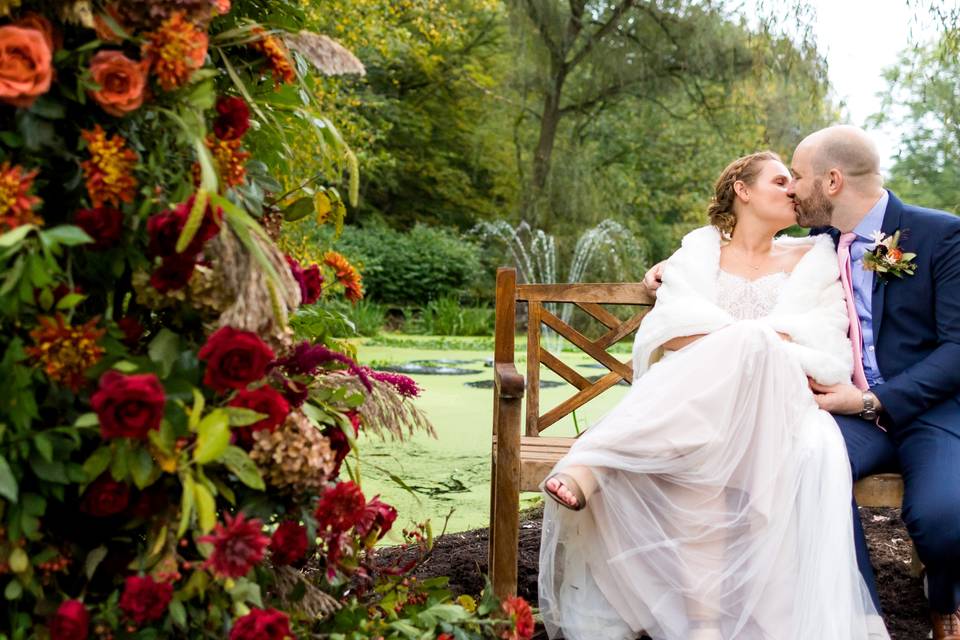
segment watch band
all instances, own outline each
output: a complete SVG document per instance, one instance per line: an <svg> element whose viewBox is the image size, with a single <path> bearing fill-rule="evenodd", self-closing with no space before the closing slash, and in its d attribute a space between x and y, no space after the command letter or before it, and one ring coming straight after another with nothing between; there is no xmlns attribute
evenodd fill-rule
<svg viewBox="0 0 960 640"><path fill-rule="evenodd" d="M862 396L863 400L863 408L859 415L862 418L866 420L872 421L876 420L878 414L877 409L877 398L871 391L864 391Z"/></svg>

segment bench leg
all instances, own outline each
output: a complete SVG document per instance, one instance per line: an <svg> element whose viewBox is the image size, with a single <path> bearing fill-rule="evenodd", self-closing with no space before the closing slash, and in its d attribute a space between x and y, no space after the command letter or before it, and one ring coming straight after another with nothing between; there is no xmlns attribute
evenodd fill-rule
<svg viewBox="0 0 960 640"><path fill-rule="evenodd" d="M495 595L501 599L516 594L519 532L520 414L520 398L501 398L497 413L497 445L493 463L491 518L490 527L490 555L489 559L490 575Z"/></svg>
<svg viewBox="0 0 960 640"><path fill-rule="evenodd" d="M497 393L495 391L493 407L493 430L494 442L491 451L491 479L490 488L488 542L488 572L492 578L498 549L496 535L496 528L493 523L496 522L497 508L497 475L498 471L497 462L496 440L500 401Z"/></svg>
<svg viewBox="0 0 960 640"><path fill-rule="evenodd" d="M923 574L924 568L923 562L920 559L914 544L911 539L911 557L909 574L914 578L918 578Z"/></svg>

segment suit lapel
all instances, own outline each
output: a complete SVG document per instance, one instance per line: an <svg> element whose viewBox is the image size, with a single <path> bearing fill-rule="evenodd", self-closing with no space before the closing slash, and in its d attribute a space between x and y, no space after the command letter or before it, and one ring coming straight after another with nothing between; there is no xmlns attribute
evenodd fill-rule
<svg viewBox="0 0 960 640"><path fill-rule="evenodd" d="M878 343L882 323L885 300L886 287L875 272L871 306L873 338L874 345ZM885 235L891 235L900 227L902 211L902 203L895 197L893 193L888 191L889 197L881 229Z"/></svg>

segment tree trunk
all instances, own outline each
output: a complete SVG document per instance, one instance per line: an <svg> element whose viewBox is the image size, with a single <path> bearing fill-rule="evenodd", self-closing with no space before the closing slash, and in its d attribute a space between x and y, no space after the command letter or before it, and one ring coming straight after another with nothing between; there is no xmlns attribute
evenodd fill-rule
<svg viewBox="0 0 960 640"><path fill-rule="evenodd" d="M540 125L539 137L533 160L531 179L526 200L527 205L524 212L524 217L533 227L537 224L539 201L544 193L551 166L551 159L561 116L560 105L563 85L566 79L567 71L562 62L559 66L552 64L551 83L544 96L544 105Z"/></svg>

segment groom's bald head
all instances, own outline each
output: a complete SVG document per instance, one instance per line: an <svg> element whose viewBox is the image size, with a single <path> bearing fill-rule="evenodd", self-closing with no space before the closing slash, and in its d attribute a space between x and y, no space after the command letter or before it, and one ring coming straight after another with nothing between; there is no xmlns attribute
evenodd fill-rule
<svg viewBox="0 0 960 640"><path fill-rule="evenodd" d="M854 183L860 183L864 177L868 183L880 179L880 157L875 144L862 129L849 125L836 125L815 132L806 137L797 147L797 151L807 155L812 169L816 174L824 174L833 169L839 169L847 180Z"/></svg>
<svg viewBox="0 0 960 640"><path fill-rule="evenodd" d="M880 171L880 159L876 146L863 130L850 125L837 125L820 130L806 137L796 148L791 165L793 177L788 187L788 195L795 200L798 223L802 226L814 226L831 225L843 231L850 231L883 194L883 181Z"/></svg>

